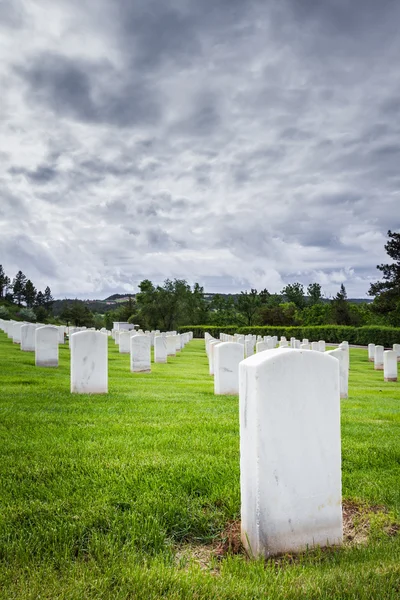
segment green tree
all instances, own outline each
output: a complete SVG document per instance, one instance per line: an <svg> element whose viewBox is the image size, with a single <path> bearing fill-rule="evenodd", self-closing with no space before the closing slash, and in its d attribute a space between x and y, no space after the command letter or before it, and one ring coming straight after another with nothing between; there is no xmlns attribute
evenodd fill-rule
<svg viewBox="0 0 400 600"><path fill-rule="evenodd" d="M77 327L81 327L83 326L90 327L94 327L94 316L86 305L80 300L77 299L72 302L64 305L62 310L60 314L60 318L67 323L67 325L71 324Z"/></svg>
<svg viewBox="0 0 400 600"><path fill-rule="evenodd" d="M296 315L297 311L296 305L292 302L288 303L281 303L278 305L267 305L262 308L260 312L260 320L262 325L279 326L293 326L297 325Z"/></svg>
<svg viewBox="0 0 400 600"><path fill-rule="evenodd" d="M342 283L339 291L332 301L332 307L333 317L336 324L341 325L351 325L351 315L347 298L347 293L344 284Z"/></svg>
<svg viewBox="0 0 400 600"><path fill-rule="evenodd" d="M220 325L235 325L238 321L238 316L233 296L224 296L216 293L212 298L209 305L209 319L211 324Z"/></svg>
<svg viewBox="0 0 400 600"><path fill-rule="evenodd" d="M27 278L20 269L15 277L13 281L12 287L14 300L17 302L18 306L21 306L24 295Z"/></svg>
<svg viewBox="0 0 400 600"><path fill-rule="evenodd" d="M250 292L242 292L238 295L236 304L239 315L246 325L249 326L254 325L260 309L261 305L266 302L268 293L265 289L260 295L257 291L257 289L251 289Z"/></svg>
<svg viewBox="0 0 400 600"><path fill-rule="evenodd" d="M36 289L30 279L28 279L25 285L23 296L27 307L31 308L34 306L36 298Z"/></svg>
<svg viewBox="0 0 400 600"><path fill-rule="evenodd" d="M317 283L312 283L308 285L307 290L308 302L306 303L310 306L313 306L322 302L322 294L321 285Z"/></svg>
<svg viewBox="0 0 400 600"><path fill-rule="evenodd" d="M35 305L38 307L44 307L44 303L45 301L43 292L39 291L38 291L36 296Z"/></svg>
<svg viewBox="0 0 400 600"><path fill-rule="evenodd" d="M2 265L0 265L0 298L6 297L5 296L10 285L10 279L5 273Z"/></svg>
<svg viewBox="0 0 400 600"><path fill-rule="evenodd" d="M390 324L396 326L400 325L400 233L393 232L389 230L387 235L389 240L384 247L388 255L394 262L386 264L377 265L377 269L383 273L383 281L381 281L371 284L368 295L375 297L372 308L378 314L384 315Z"/></svg>
<svg viewBox="0 0 400 600"><path fill-rule="evenodd" d="M300 283L297 282L292 284L288 284L282 289L281 293L286 299L290 303L294 303L297 308L298 309L302 310L306 304L304 294L304 286Z"/></svg>
<svg viewBox="0 0 400 600"><path fill-rule="evenodd" d="M45 289L43 296L43 305L47 311L50 311L51 307L54 302L54 300L52 296L50 287L48 285Z"/></svg>

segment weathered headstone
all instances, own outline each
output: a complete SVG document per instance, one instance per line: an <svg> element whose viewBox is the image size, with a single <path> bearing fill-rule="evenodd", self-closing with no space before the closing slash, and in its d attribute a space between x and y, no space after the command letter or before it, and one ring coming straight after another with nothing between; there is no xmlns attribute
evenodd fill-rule
<svg viewBox="0 0 400 600"><path fill-rule="evenodd" d="M253 557L304 550L308 547L340 544L342 539L341 473L339 362L328 354L281 349L257 354L240 363L240 438L242 542Z"/></svg>
<svg viewBox="0 0 400 600"><path fill-rule="evenodd" d="M44 326L35 329L35 365L39 367L58 367L59 357L59 342L58 344L59 336L57 327L49 326Z"/></svg>
<svg viewBox="0 0 400 600"><path fill-rule="evenodd" d="M223 342L215 346L214 351L214 393L217 395L235 395L239 394L239 364L244 358L244 347L242 344L233 342Z"/></svg>
<svg viewBox="0 0 400 600"><path fill-rule="evenodd" d="M71 392L83 394L104 394L108 393L108 335L99 331L81 331L71 335L70 340L70 348L71 354L70 358L71 368Z"/></svg>
<svg viewBox="0 0 400 600"><path fill-rule="evenodd" d="M151 371L151 341L150 337L144 334L140 334L131 337L130 366L130 370L134 373L145 372L147 373Z"/></svg>

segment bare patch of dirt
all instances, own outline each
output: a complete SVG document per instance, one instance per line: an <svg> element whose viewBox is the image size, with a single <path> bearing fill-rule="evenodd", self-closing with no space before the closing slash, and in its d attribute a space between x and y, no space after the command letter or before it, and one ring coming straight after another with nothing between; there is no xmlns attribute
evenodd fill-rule
<svg viewBox="0 0 400 600"><path fill-rule="evenodd" d="M224 557L231 555L242 555L247 556L246 552L241 541L241 522L237 520L228 523L226 527L219 536L214 539L212 543L203 545L186 543L178 547L175 556L175 563L181 568L188 568L194 564L203 570L215 575L219 575L219 564ZM382 530L389 536L400 534L400 524L391 522L386 507L381 505L369 505L364 503L351 500L343 503L343 546L363 545L367 544L370 536L371 528L371 518L375 515L384 519ZM299 555L291 552L268 559L275 562L276 566L291 564L297 561ZM332 551L334 548L323 548L322 551ZM383 518L387 514L387 519Z"/></svg>

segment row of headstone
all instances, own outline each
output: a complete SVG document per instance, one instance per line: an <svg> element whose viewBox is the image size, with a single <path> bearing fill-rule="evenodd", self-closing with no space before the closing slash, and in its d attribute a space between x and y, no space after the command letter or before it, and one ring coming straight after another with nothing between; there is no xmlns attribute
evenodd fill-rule
<svg viewBox="0 0 400 600"><path fill-rule="evenodd" d="M95 394L108 392L108 348L107 333L89 330L72 334L70 339L71 357L71 393L86 393ZM119 344L120 352L130 354L130 372L135 373L151 373L151 337L150 332L120 330L113 333L119 333L115 337ZM171 354L176 354L177 350L181 350L193 337L193 332L183 334L165 335L155 332L154 339L154 349L155 362L166 363L168 352L168 341L171 340Z"/></svg>
<svg viewBox="0 0 400 600"><path fill-rule="evenodd" d="M277 343L277 338L269 336L259 339L255 336L242 336L238 334L232 335L221 333L219 341L206 332L205 336L206 350L209 363L209 374L214 376L214 394L238 395L239 391L239 363L246 358L254 354L254 342L256 345L256 353L273 350ZM339 361L340 373L340 396L343 400L348 398L349 362L349 347L348 342L342 342L337 349L328 352ZM290 344L291 349L310 350L326 353L326 343L322 340L310 344L307 339L297 340L291 337ZM288 348L288 343L285 337L281 337L279 344L279 349Z"/></svg>
<svg viewBox="0 0 400 600"><path fill-rule="evenodd" d="M393 344L393 350L385 350L384 346L371 343L368 346L368 357L369 361L374 363L374 369L380 371L384 371L384 382L396 382L398 378L398 362L400 362L400 344Z"/></svg>
<svg viewBox="0 0 400 600"><path fill-rule="evenodd" d="M39 367L58 367L59 361L59 345L64 343L65 330L65 326L55 326L36 323L35 324L22 322L0 320L0 327L15 344L19 344L21 351L28 352L35 352L35 365Z"/></svg>

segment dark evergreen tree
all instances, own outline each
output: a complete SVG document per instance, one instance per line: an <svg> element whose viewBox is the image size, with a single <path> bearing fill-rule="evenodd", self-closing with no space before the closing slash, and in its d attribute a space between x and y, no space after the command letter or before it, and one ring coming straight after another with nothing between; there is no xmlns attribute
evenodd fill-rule
<svg viewBox="0 0 400 600"><path fill-rule="evenodd" d="M24 294L23 293L25 303L28 308L32 308L34 306L36 298L36 289L33 284L31 280L28 279L25 285Z"/></svg>
<svg viewBox="0 0 400 600"><path fill-rule="evenodd" d="M13 281L12 287L13 291L13 296L18 305L21 306L22 301L24 297L25 288L27 280L26 276L25 276L20 269L17 274Z"/></svg>

